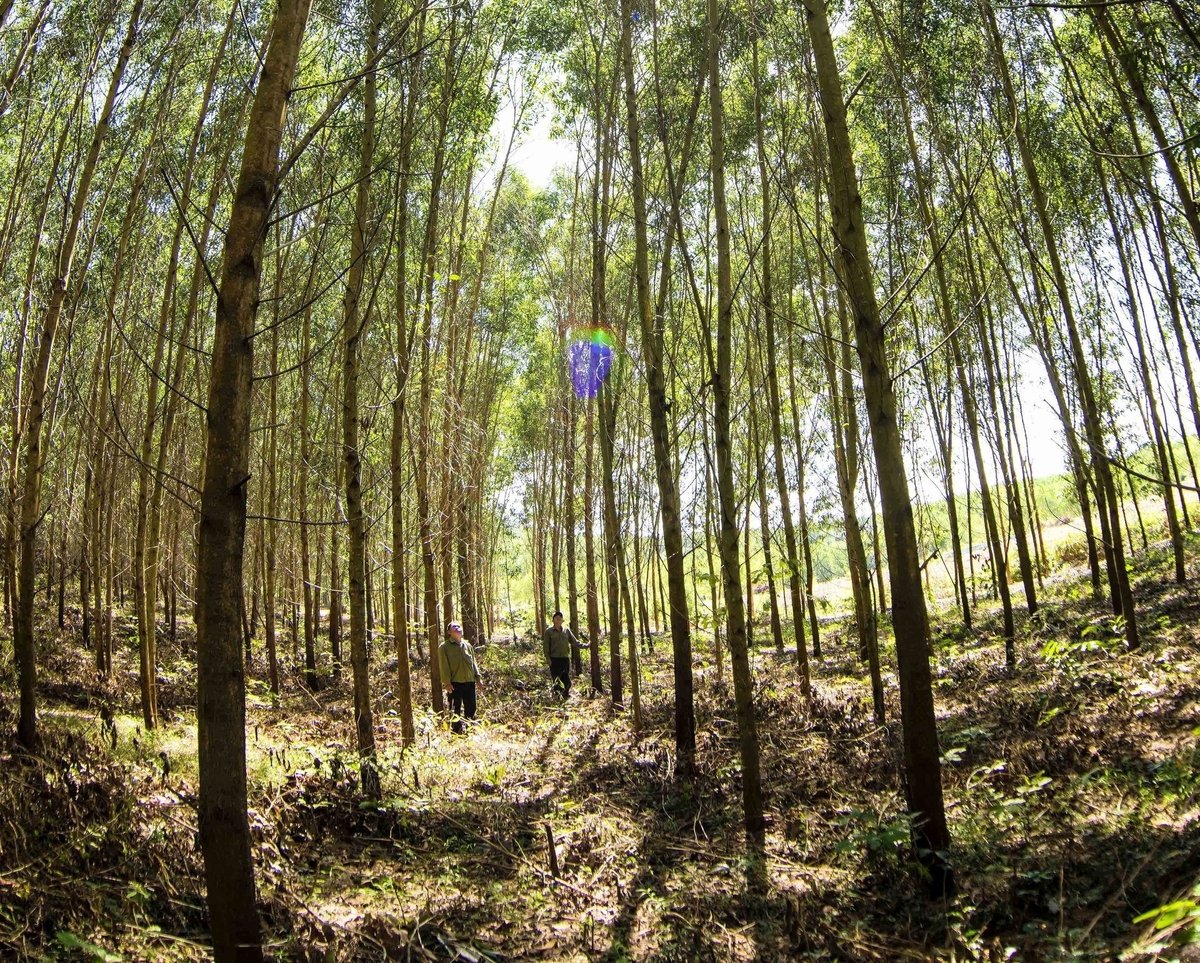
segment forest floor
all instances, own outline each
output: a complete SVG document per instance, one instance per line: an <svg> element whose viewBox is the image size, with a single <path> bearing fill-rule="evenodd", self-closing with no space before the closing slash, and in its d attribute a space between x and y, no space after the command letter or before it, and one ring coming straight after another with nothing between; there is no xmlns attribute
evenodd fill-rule
<svg viewBox="0 0 1200 963"><path fill-rule="evenodd" d="M887 677L888 726L872 723L868 688L846 627L833 619L824 628L825 658L813 662L816 699L811 715L803 711L792 654L757 650L755 679L770 821L765 848L748 850L742 833L736 732L730 688L711 670L711 640L697 637L698 775L687 785L675 773L670 720L671 670L666 639L642 660L643 732L634 739L629 716L579 682L565 706L553 703L536 642L495 643L482 649L481 719L467 736L454 736L429 712L418 717L418 745L402 752L385 640L376 645L375 700L384 775L384 802L365 804L357 794L348 673L313 695L291 674L278 701L256 680L249 710L251 802L261 906L272 958L304 960L981 960L1194 959L1200 924L1200 600L1194 586L1168 582L1166 554L1153 549L1135 559L1142 649L1127 653L1110 612L1093 601L1079 571L1047 578L1040 611L1021 621L1015 672L1007 672L993 613L982 613L972 634L946 620L936 628L934 671L958 893L947 901L928 899L912 859L897 770L899 709L894 676ZM42 759L18 758L0 741L0 958L124 960L207 959L200 855L196 849L194 667L184 654L165 648L160 699L167 723L150 735L140 729L131 621L123 619L115 679L98 683L73 629L43 633L42 719L49 737ZM16 687L10 665L0 671L0 732L13 731ZM1191 543L1189 574L1199 578L1196 542Z"/></svg>

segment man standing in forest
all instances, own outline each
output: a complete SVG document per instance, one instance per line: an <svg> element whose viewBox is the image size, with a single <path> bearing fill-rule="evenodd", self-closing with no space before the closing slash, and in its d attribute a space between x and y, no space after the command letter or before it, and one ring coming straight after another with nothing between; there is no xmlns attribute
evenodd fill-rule
<svg viewBox="0 0 1200 963"><path fill-rule="evenodd" d="M570 659L573 643L578 644L570 629L563 625L563 612L557 610L552 616L553 624L546 628L544 635L544 652L548 662L553 685L556 695L565 700L569 695L571 682L570 675Z"/></svg>
<svg viewBox="0 0 1200 963"><path fill-rule="evenodd" d="M482 678L475 659L472 646L463 640L463 628L457 621L448 624L449 637L439 648L438 654L441 677L449 700L453 716L452 731L457 734L464 733L464 720L473 720L477 712L476 685Z"/></svg>

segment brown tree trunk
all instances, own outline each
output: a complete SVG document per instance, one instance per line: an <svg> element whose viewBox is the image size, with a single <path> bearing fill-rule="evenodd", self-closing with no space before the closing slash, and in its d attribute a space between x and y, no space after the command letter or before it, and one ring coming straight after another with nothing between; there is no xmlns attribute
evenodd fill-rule
<svg viewBox="0 0 1200 963"><path fill-rule="evenodd" d="M224 251L207 406L207 439L196 570L198 659L198 749L200 780L199 820L215 958L219 961L263 959L246 804L245 672L239 649L247 491L249 467L254 322L259 299L264 241L278 186L279 154L288 94L295 72L309 7L308 0L279 0L251 113Z"/></svg>
<svg viewBox="0 0 1200 963"><path fill-rule="evenodd" d="M1040 176L1027 140L998 26L990 2L983 3L986 25L996 62L1035 212L1043 234L1053 282L1067 331L1070 354L1084 418L1085 435L1097 484L1096 494L1101 506L1102 529L1107 521L1109 557L1113 578L1113 605L1124 617L1125 638L1128 648L1136 648L1139 643L1137 621L1125 559L1124 541L1121 534L1117 496L1105 446L1103 426L1084 352L1069 288Z"/></svg>
<svg viewBox="0 0 1200 963"><path fill-rule="evenodd" d="M759 256L761 266L761 294L763 317L763 338L766 348L765 375L777 497L780 502L786 557L784 561L792 604L793 630L802 694L806 700L811 700L811 685L805 634L805 606L801 583L801 566L785 466L782 427L782 403L779 388L775 319L776 310L774 297L771 229L772 219L770 180L767 160L757 37L752 46L754 86L756 149L762 210L762 238Z"/></svg>
<svg viewBox="0 0 1200 963"><path fill-rule="evenodd" d="M361 139L354 222L352 230L342 329L344 342L343 367L342 433L349 540L348 571L351 658L354 687L354 708L362 793L369 799L379 799L381 792L380 779L377 767L367 648L367 559L359 439L359 409L358 386L361 343L370 321L371 306L361 304L373 218L370 193L375 144L376 73L371 67L375 62L383 13L382 0L373 0L369 6L365 58L363 133Z"/></svg>
<svg viewBox="0 0 1200 963"><path fill-rule="evenodd" d="M454 84L446 83L439 106L430 184L430 199L421 254L422 273L420 278L418 307L421 312L420 338L421 357L420 430L415 451L417 508L422 552L425 623L430 659L431 700L435 711L441 713L444 708L443 688L436 654L442 635L437 588L437 559L429 465L432 453L432 398L434 373L430 355L434 310L433 299L442 185L446 170L446 135ZM449 29L446 71L453 72L458 22L454 14Z"/></svg>
<svg viewBox="0 0 1200 963"><path fill-rule="evenodd" d="M1127 297L1126 306L1133 324L1138 356L1138 369L1149 416L1151 441L1154 447L1164 502L1168 533L1172 547L1175 581L1180 584L1186 581L1186 571L1183 540L1176 509L1174 493L1170 484L1170 467L1156 392L1151 379L1152 367L1144 333L1140 310L1129 257L1126 250L1107 178L1101 164L1097 164L1106 212L1109 218Z"/></svg>
<svg viewBox="0 0 1200 963"><path fill-rule="evenodd" d="M725 157L723 100L719 64L719 0L708 0L705 28L711 120L711 172L717 252L716 367L713 373L714 443L717 466L717 488L720 511L719 547L725 596L742 768L742 794L746 833L751 840L762 842L765 831L757 726L753 696L753 685L747 647L747 633L740 575L732 442L730 435L730 402L732 367L732 323L733 293L728 214L725 193Z"/></svg>
<svg viewBox="0 0 1200 963"><path fill-rule="evenodd" d="M750 417L753 453L753 468L756 484L760 536L762 544L764 566L770 603L770 624L775 650L782 656L784 648L781 613L773 559L767 495L765 461L763 452L764 444L760 434L756 406L752 398L748 413ZM806 648L802 633L804 621L802 612L798 622L798 646ZM754 365L752 360L750 381L752 393L757 389L756 379L753 375ZM794 576L798 585L799 575L797 570ZM747 533L751 527L747 524Z"/></svg>
<svg viewBox="0 0 1200 963"><path fill-rule="evenodd" d="M263 594L264 637L268 666L268 681L273 695L277 697L280 692L277 639L277 529L275 519L278 514L278 475L277 471L278 437L277 425L278 413L278 330L284 266L279 251L281 236L276 232L275 281L271 299L272 311L268 381L268 422L266 443L262 447L262 458L266 488L266 515L259 529L263 558L262 582Z"/></svg>
<svg viewBox="0 0 1200 963"><path fill-rule="evenodd" d="M415 725L413 713L408 598L408 547L405 541L404 457L408 391L412 366L412 336L410 332L408 292L408 199L412 137L419 98L416 94L419 76L417 59L408 78L409 91L399 135L398 156L399 175L394 214L394 236L396 240L395 312L396 322L396 394L392 404L392 421L390 437L390 471L392 572L397 676L396 695L401 726L402 745L408 747L415 741ZM427 20L424 9L418 18L414 47L420 50Z"/></svg>
<svg viewBox="0 0 1200 963"><path fill-rule="evenodd" d="M319 687L316 658L316 636L319 620L320 600L319 573L315 585L312 576L308 515L309 511L310 409L310 394L311 306L306 306L303 312L301 349L299 426L300 448L297 484L301 575L303 594L304 628L305 684L314 693ZM320 547L318 539L318 574L320 567Z"/></svg>
<svg viewBox="0 0 1200 963"><path fill-rule="evenodd" d="M952 887L952 873L948 860L950 841L942 793L938 739L928 651L929 633L907 475L896 414L896 399L876 297L854 159L847 126L845 101L828 20L822 0L804 0L830 156L829 192L842 279L853 308L857 348L878 471L889 566L900 689L904 755L904 783L918 856L933 874L933 889L943 893Z"/></svg>
<svg viewBox="0 0 1200 963"><path fill-rule="evenodd" d="M335 495L332 503L330 535L330 567L329 634L331 657L331 671L334 679L340 678L343 665L342 658L343 584L340 561L341 557L341 530L344 520L339 497ZM340 459L335 474L335 492L340 490L342 475Z"/></svg>
<svg viewBox="0 0 1200 963"><path fill-rule="evenodd" d="M622 706L624 702L624 682L621 663L621 568L624 564L623 543L616 503L614 441L617 401L613 396L614 382L611 378L602 385L597 399L600 419L600 442L602 473L602 486L608 594L609 626L608 640L610 697L614 706Z"/></svg>
<svg viewBox="0 0 1200 963"><path fill-rule="evenodd" d="M575 675L579 676L582 671L582 657L578 639L580 634L578 596L576 531L577 523L576 509L575 452L576 405L573 393L568 390L566 404L567 408L566 419L564 462L564 507L566 535L568 619L573 638L572 645L572 667Z"/></svg>
<svg viewBox="0 0 1200 963"><path fill-rule="evenodd" d="M589 645L589 669L593 692L603 692L603 679L599 652L600 618L596 577L596 555L594 529L595 519L594 496L594 422L595 404L588 404L586 413L585 436L584 521L585 547L585 590Z"/></svg>
<svg viewBox="0 0 1200 963"><path fill-rule="evenodd" d="M17 570L17 608L13 631L13 647L18 669L19 689L19 716L16 737L18 744L29 750L37 749L40 741L36 711L36 655L34 633L35 571L37 529L42 519L41 494L45 457L42 450L42 436L48 379L56 333L70 286L76 246L99 156L108 132L124 72L136 40L143 0L136 0L112 75L106 99L94 129L89 150L79 175L68 221L56 259L56 271L40 333L38 352L29 387L29 399L24 422L25 472L20 501L20 525Z"/></svg>

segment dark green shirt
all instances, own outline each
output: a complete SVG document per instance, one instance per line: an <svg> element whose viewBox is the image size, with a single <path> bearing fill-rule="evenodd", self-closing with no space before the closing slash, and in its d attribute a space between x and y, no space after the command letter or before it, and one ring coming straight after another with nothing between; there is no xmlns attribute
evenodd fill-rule
<svg viewBox="0 0 1200 963"><path fill-rule="evenodd" d="M554 658L568 658L572 655L571 644L575 638L568 627L556 628L552 625L545 630L544 637L544 652L547 659Z"/></svg>
<svg viewBox="0 0 1200 963"><path fill-rule="evenodd" d="M438 654L442 685L452 682L462 683L479 681L481 677L470 643L447 640L439 647Z"/></svg>

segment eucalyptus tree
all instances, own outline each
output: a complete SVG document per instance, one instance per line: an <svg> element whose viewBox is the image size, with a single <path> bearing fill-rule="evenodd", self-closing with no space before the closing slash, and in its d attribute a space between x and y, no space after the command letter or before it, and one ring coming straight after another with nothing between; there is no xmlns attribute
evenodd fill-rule
<svg viewBox="0 0 1200 963"><path fill-rule="evenodd" d="M254 324L259 300L264 244L278 189L283 124L309 11L308 0L280 0L273 17L269 41L253 100L224 250L206 411L208 419L196 573L197 608L198 728L200 783L200 829L215 954L218 960L263 959L246 804L245 707L244 667L239 648L250 435Z"/></svg>
<svg viewBox="0 0 1200 963"><path fill-rule="evenodd" d="M442 711L444 704L438 661L434 656L442 631L437 583L435 535L429 464L433 454L432 428L434 376L432 353L435 281L438 273L437 248L443 197L442 188L447 172L447 137L456 80L464 48L460 10L452 9L444 27L443 58L434 122L436 126L425 227L420 253L418 278L413 309L420 318L417 339L420 345L420 432L413 450L416 472L416 497L422 556L425 623L430 655L431 696L435 711Z"/></svg>
<svg viewBox="0 0 1200 963"><path fill-rule="evenodd" d="M995 14L990 4L983 0L983 15L1009 118L1012 124L1021 162L1049 263L1051 283L1063 317L1073 378L1080 398L1084 423L1084 434L1095 479L1102 524L1107 520L1105 548L1110 560L1111 593L1114 607L1123 617L1126 643L1132 649L1138 645L1139 635L1125 556L1124 540L1120 530L1118 499L1104 436L1104 426L1077 319L1075 305L1062 256L1057 232L1050 215L1049 204L1012 81L1008 58Z"/></svg>
<svg viewBox="0 0 1200 963"><path fill-rule="evenodd" d="M959 398L975 462L985 528L1002 606L1007 663L1011 667L1015 664L1014 621L1009 585L1007 553L1002 543L1001 525L992 497L992 487L988 480L980 417L976 401L977 389L970 377L970 370L957 328L957 313L952 299L945 254L949 241L933 203L933 192L918 147L908 98L905 93L904 67L906 50L902 45L894 54L887 28L876 5L870 4L885 64L898 94L896 99L901 118L918 205L917 212L926 232L928 252L935 278L941 341L949 350L950 362L959 390ZM1017 487L1007 484L1013 520L1027 605L1031 613L1036 609L1036 591L1019 504L1011 499Z"/></svg>
<svg viewBox="0 0 1200 963"><path fill-rule="evenodd" d="M1114 34L1111 21L1103 34L1109 55L1086 59L1080 55L1094 50L1101 41L1094 28L1096 18L1076 16L1059 28L1047 18L1043 25L1062 64L1077 127L1091 150L1094 168L1127 296L1125 304L1136 337L1142 311L1137 304L1143 297L1157 316L1161 302L1170 321L1174 352L1164 337L1161 344L1171 370L1182 438L1189 434L1182 424L1184 408L1190 408L1193 428L1200 435L1200 409L1192 361L1197 345L1195 333L1184 322L1178 266L1181 257L1187 259L1188 234L1172 230L1171 220L1161 192L1155 187L1155 170L1131 98L1119 75L1111 47ZM1148 432L1152 438L1163 432L1165 418L1158 417L1150 355L1140 347L1137 352L1152 423ZM1169 479L1169 452L1157 443L1160 479ZM1172 535L1177 579L1181 577L1182 544L1177 532ZM1169 485L1163 485L1169 527L1175 499ZM1145 238L1147 252L1157 249L1153 257L1136 256L1138 234ZM1186 395L1186 406L1176 378L1176 362ZM1134 71L1134 81L1140 78L1138 65L1132 62L1126 72ZM1121 53L1123 61L1136 60L1133 50ZM1147 261L1156 277L1147 276ZM1186 515L1186 500L1179 501Z"/></svg>
<svg viewBox="0 0 1200 963"><path fill-rule="evenodd" d="M362 126L348 269L343 303L342 436L349 541L348 566L351 659L354 681L354 713L360 763L360 781L365 797L377 799L382 791L375 756L375 739L367 649L367 601L366 597L367 555L361 471L359 390L360 349L373 313L373 295L363 300L377 218L372 209L371 191L375 161L377 98L376 65L385 10L382 0L371 0L366 8Z"/></svg>
<svg viewBox="0 0 1200 963"><path fill-rule="evenodd" d="M611 330L613 310L608 284L609 251L612 243L614 165L617 147L614 122L619 86L609 74L615 72L606 42L613 32L609 17L601 17L598 23L590 24L588 34L591 51L589 102L593 147L593 165L590 187L590 289L589 310L591 331ZM621 600L619 582L621 535L614 488L614 452L617 410L613 381L620 374L613 370L610 378L597 386L594 417L598 424L598 440L601 458L600 485L604 538L607 608L607 638L609 645L609 692L614 705L623 705L623 680L620 645L621 629Z"/></svg>
<svg viewBox="0 0 1200 963"><path fill-rule="evenodd" d="M759 34L767 29L768 23L762 11L755 11L758 21L752 43L752 62L755 128L755 148L759 181L761 232L759 280L765 357L764 361L769 425L777 496L780 504L786 551L784 562L792 606L797 665L805 698L812 699L805 630L805 598L801 583L800 555L797 546L796 526L792 512L782 428L782 399L780 389L776 325L777 315L772 233L775 208L772 191L765 126L766 106L764 92L765 81L759 55ZM760 496L765 514L765 491Z"/></svg>
<svg viewBox="0 0 1200 963"><path fill-rule="evenodd" d="M135 46L143 0L135 0L110 78L104 103L92 131L89 147L79 169L70 209L55 255L55 274L38 336L38 353L32 370L22 430L24 449L24 475L20 491L19 542L17 569L17 602L12 641L19 671L20 699L17 741L31 751L40 743L36 712L36 657L34 635L35 558L37 530L43 519L41 508L45 454L42 448L49 378L57 329L72 285L76 249L98 163L111 124L126 69Z"/></svg>
<svg viewBox="0 0 1200 963"><path fill-rule="evenodd" d="M919 857L932 872L934 888L944 892L954 884L948 857L950 841L942 792L937 732L929 657L929 624L922 590L910 492L898 425L892 371L875 291L840 72L824 5L818 0L805 0L805 11L829 152L829 191L833 232L838 251L839 279L853 308L856 341L879 477L893 603L892 614L899 671L905 772L904 784Z"/></svg>
<svg viewBox="0 0 1200 963"><path fill-rule="evenodd" d="M160 383L165 381L164 367L171 334L179 264L193 191L197 186L200 149L213 99L218 95L218 84L236 16L231 8L204 82L195 120L178 171L178 198L171 193L179 212L170 239L153 355L147 374L145 410L137 471L137 506L135 523L133 589L139 640L143 724L148 730L156 727L158 721L156 655L156 602L159 567L164 458L169 450L178 394L168 390L160 410ZM194 314L199 278L194 279L189 304L189 312L181 341L187 339ZM165 383L170 387L181 385L181 370ZM202 228L205 241L210 227L207 218ZM183 362L184 352L176 352L176 366Z"/></svg>
<svg viewBox="0 0 1200 963"><path fill-rule="evenodd" d="M730 401L732 370L733 287L729 221L725 191L726 150L724 136L724 109L720 63L721 10L717 0L708 0L705 24L710 120L711 179L716 240L716 272L717 280L715 344L716 362L712 375L713 419L718 499L720 510L719 544L733 674L742 772L742 793L746 833L751 839L762 840L765 830L757 726L748 653L747 628L741 582L730 426Z"/></svg>
<svg viewBox="0 0 1200 963"><path fill-rule="evenodd" d="M405 433L408 417L407 403L412 370L412 348L415 332L408 307L410 296L408 237L410 218L411 163L424 73L424 57L417 53L423 47L428 21L426 6L422 5L410 30L412 54L401 65L399 79L407 92L400 110L400 123L394 128L396 165L396 193L392 211L395 273L393 302L395 333L393 352L395 379L389 451L392 555L393 621L397 659L397 688L402 742L408 746L415 740L409 631L411 622L408 605L408 570L405 562L408 551L405 533Z"/></svg>

